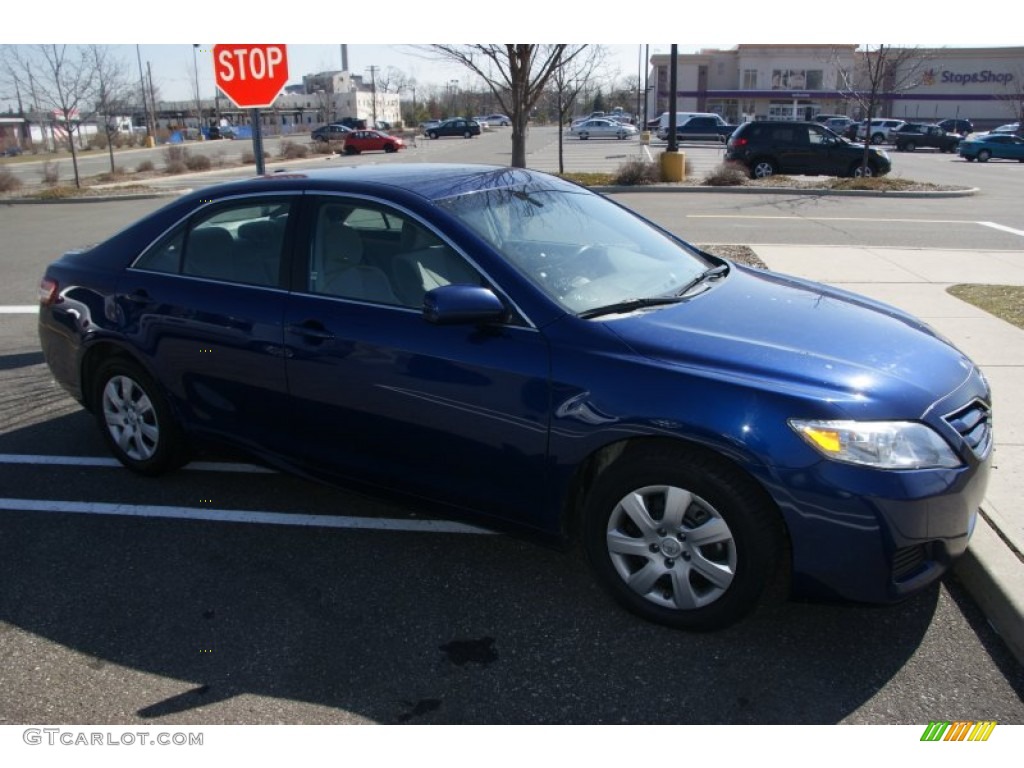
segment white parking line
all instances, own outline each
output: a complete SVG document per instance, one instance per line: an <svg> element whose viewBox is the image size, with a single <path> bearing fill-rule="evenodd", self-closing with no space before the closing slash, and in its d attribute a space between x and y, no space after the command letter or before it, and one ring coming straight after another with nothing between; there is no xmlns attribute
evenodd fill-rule
<svg viewBox="0 0 1024 768"><path fill-rule="evenodd" d="M33 455L21 454L0 454L0 464L64 466L119 467L123 466L120 462L111 458L84 456ZM183 468L193 470L250 473L275 473L275 470L261 466L238 462L191 462Z"/></svg>
<svg viewBox="0 0 1024 768"><path fill-rule="evenodd" d="M1024 237L1024 230L1020 230L997 224L993 222L979 221L978 224L1016 235Z"/></svg>
<svg viewBox="0 0 1024 768"><path fill-rule="evenodd" d="M408 532L498 535L494 531L454 522L434 520L418 520L277 513L242 510L231 510L167 506L4 498L0 498L0 511L12 511L103 515L197 520L257 524Z"/></svg>
<svg viewBox="0 0 1024 768"><path fill-rule="evenodd" d="M0 306L0 314L38 314L39 305L6 305L4 306Z"/></svg>

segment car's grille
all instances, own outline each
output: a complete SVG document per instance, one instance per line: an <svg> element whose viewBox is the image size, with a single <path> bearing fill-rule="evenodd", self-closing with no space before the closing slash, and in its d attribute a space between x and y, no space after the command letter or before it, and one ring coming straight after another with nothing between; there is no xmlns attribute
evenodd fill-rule
<svg viewBox="0 0 1024 768"><path fill-rule="evenodd" d="M925 564L927 559L926 552L927 545L916 545L895 550L893 558L892 569L894 581L899 582L915 575Z"/></svg>
<svg viewBox="0 0 1024 768"><path fill-rule="evenodd" d="M988 455L992 442L991 410L979 400L975 400L953 413L948 415L944 418L962 438L979 459L983 459Z"/></svg>

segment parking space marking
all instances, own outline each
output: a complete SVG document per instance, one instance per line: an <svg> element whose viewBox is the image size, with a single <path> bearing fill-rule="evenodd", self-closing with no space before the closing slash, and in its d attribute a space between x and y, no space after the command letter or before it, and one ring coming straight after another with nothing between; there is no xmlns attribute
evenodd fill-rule
<svg viewBox="0 0 1024 768"><path fill-rule="evenodd" d="M7 305L3 306L0 306L0 314L37 314L39 309L38 305Z"/></svg>
<svg viewBox="0 0 1024 768"><path fill-rule="evenodd" d="M0 464L67 466L81 466L123 468L122 464L115 459L102 457L16 454L0 454ZM211 462L197 461L185 465L184 469L203 471L235 472L242 473L277 473L273 469L257 465L240 462Z"/></svg>
<svg viewBox="0 0 1024 768"><path fill-rule="evenodd" d="M211 521L256 524L406 532L499 535L497 532L461 523L427 519L419 520L278 513L244 510L232 510L169 506L0 498L0 511L83 514Z"/></svg>
<svg viewBox="0 0 1024 768"><path fill-rule="evenodd" d="M1015 229L992 222L983 221L979 221L978 224L1012 234L1024 237L1024 230Z"/></svg>

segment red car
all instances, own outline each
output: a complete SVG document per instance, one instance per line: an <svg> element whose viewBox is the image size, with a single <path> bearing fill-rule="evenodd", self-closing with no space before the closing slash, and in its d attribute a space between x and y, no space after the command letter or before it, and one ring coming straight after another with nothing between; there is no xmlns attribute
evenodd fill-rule
<svg viewBox="0 0 1024 768"><path fill-rule="evenodd" d="M359 130L348 133L345 138L344 149L345 154L358 154L364 151L383 151L387 153L395 152L405 147L403 140L377 130Z"/></svg>

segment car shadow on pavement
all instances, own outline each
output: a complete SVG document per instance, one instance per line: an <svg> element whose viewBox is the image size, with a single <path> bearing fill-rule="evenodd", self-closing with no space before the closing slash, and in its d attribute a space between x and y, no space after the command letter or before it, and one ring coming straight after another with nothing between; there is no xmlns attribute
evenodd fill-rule
<svg viewBox="0 0 1024 768"><path fill-rule="evenodd" d="M925 706L899 679L933 627L942 626L953 607L937 585L900 605L887 607L792 602L761 609L744 622L721 632L693 634L644 623L621 610L596 587L580 558L507 537L329 529L189 520L9 511L0 513L0 638L0 654L23 660L0 671L3 722L109 722L112 714L65 704L76 697L16 677L19 668L45 667L49 680L79 688L124 714L113 722L274 722L281 714L248 698L244 719L224 705L244 694L312 703L337 710L339 722L354 717L385 723L608 723L755 724L872 721L857 712L888 686L897 686L883 723L928 722ZM53 498L67 498L68 487L87 501L134 499L133 503L167 503L206 482L285 487L287 497L333 505L340 512L367 503L347 493L277 475L209 479L218 473L181 472L153 481L113 468L62 489L52 467L44 469ZM0 436L0 447L48 442L47 429L73 436L87 427L78 413L21 430L29 434ZM160 685L123 686L110 664L165 678ZM37 638L61 645L74 653L52 653ZM17 467L30 488L33 469ZM954 658L967 671L973 662ZM250 492L266 499L262 486Z"/></svg>

